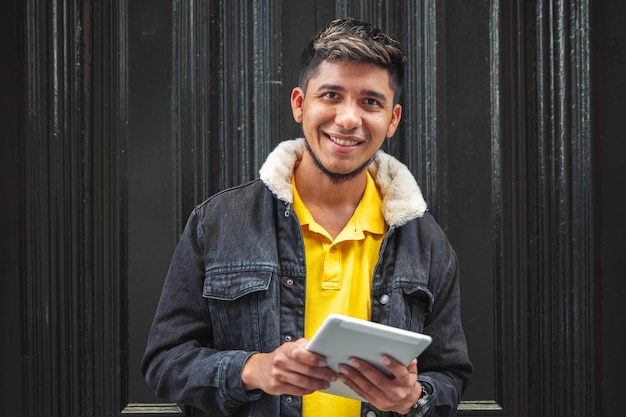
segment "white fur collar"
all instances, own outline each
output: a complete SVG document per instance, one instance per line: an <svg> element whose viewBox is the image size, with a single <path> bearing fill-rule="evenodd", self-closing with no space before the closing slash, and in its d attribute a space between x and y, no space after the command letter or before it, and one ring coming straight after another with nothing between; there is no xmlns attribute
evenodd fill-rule
<svg viewBox="0 0 626 417"><path fill-rule="evenodd" d="M390 155L380 151L368 169L381 193L383 199L382 212L386 222L391 226L400 226L413 219L423 216L427 209L427 205L413 176L406 166ZM291 183L291 177L297 160L301 159L305 149L304 139L295 139L282 142L272 151L259 171L261 179L277 198L290 204L293 203L293 193Z"/></svg>

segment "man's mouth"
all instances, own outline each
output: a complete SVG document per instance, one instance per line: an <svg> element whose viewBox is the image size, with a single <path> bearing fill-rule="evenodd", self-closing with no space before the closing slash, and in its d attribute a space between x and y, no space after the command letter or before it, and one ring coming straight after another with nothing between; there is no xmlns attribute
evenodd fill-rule
<svg viewBox="0 0 626 417"><path fill-rule="evenodd" d="M328 135L329 139L334 143L341 146L356 146L358 143L358 141L351 140L339 138L334 136Z"/></svg>

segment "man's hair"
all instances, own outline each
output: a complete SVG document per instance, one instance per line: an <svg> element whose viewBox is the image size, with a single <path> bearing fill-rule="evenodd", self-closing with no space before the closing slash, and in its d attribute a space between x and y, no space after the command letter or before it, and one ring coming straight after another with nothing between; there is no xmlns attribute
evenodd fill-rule
<svg viewBox="0 0 626 417"><path fill-rule="evenodd" d="M300 63L300 86L305 92L309 81L315 74L322 61L367 63L379 65L388 71L391 87L394 92L394 102L398 102L404 78L404 67L406 59L402 50L400 43L373 25L353 18L346 18L332 21L316 35L302 52Z"/></svg>

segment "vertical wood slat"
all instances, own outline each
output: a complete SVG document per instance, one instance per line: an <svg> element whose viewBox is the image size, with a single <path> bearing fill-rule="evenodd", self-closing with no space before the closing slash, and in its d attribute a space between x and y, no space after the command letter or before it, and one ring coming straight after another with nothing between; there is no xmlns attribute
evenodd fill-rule
<svg viewBox="0 0 626 417"><path fill-rule="evenodd" d="M24 246L19 243L21 239L20 230L24 217L21 209L24 192L22 185L23 152L21 148L20 135L22 108L15 104L24 99L22 89L25 72L25 62L19 58L24 49L3 47L3 59L0 68L0 109L0 123L3 127L3 137L0 143L0 194L4 196L0 221L0 229L2 236L0 243L0 315L2 319L3 339L0 345L0 358L2 358L2 371L0 375L0 400L3 415L18 416L22 414L22 400L25 394L21 361L22 350L20 343L25 321L20 320L20 288L24 287L19 259ZM0 28L2 45L19 45L24 35L17 35L24 27L21 8L17 1L5 1L0 4Z"/></svg>
<svg viewBox="0 0 626 417"><path fill-rule="evenodd" d="M22 306L25 328L22 342L24 354L24 416L91 416L122 408L124 384L119 372L124 361L124 339L122 319L124 315L124 231L124 137L125 110L123 93L125 68L123 44L124 34L123 0L109 4L93 1L59 0L45 3L29 0L24 4L25 82L24 159L23 163L24 195Z"/></svg>
<svg viewBox="0 0 626 417"><path fill-rule="evenodd" d="M501 11L501 73L494 75L505 81L502 90L491 93L501 101L494 116L502 118L496 123L503 136L498 141L503 157L497 170L503 175L500 200L501 230L495 240L502 242L501 257L496 261L500 287L499 310L503 315L500 326L504 346L513 347L510 351L503 350L502 405L515 415L567 416L574 415L586 416L599 415L599 404L594 388L599 385L598 365L595 359L596 283L594 279L594 245L591 149L589 4L586 0L574 1L555 0L528 2L520 1L514 3L493 1L493 7ZM519 356L528 350L525 363L520 363Z"/></svg>
<svg viewBox="0 0 626 417"><path fill-rule="evenodd" d="M491 40L492 78L492 142L497 151L492 157L494 180L493 206L495 210L494 241L497 245L494 262L496 282L496 309L497 377L496 402L502 406L507 415L528 415L528 393L537 388L528 369L528 364L519 358L527 358L528 345L533 350L537 348L528 331L531 312L527 311L528 288L527 245L517 241L519 237L527 235L528 187L524 179L527 162L526 95L526 68L528 64L525 58L524 44L517 38L520 28L524 27L524 11L520 2L515 3L493 0L491 4L492 14Z"/></svg>
<svg viewBox="0 0 626 417"><path fill-rule="evenodd" d="M177 215L180 229L192 208L201 201L219 190L256 178L259 169L267 154L279 142L282 129L279 107L284 98L281 75L281 3L264 0L255 1L211 2L201 0L193 2L174 1L176 16L174 39L174 112L173 135L176 151L177 181L179 187Z"/></svg>
<svg viewBox="0 0 626 417"><path fill-rule="evenodd" d="M507 332L510 327L518 328L515 318L516 311L513 294L506 295L504 291L506 287L501 277L505 276L506 272L503 264L504 260L501 254L504 247L504 235L515 235L515 231L509 231L504 222L504 213L510 211L505 207L506 201L502 198L505 185L507 181L503 164L503 146L502 139L507 133L503 124L503 96L508 86L503 79L503 40L505 36L501 28L510 27L503 17L499 0L491 0L489 7L490 12L489 23L490 96L491 130L491 204L493 220L491 233L493 247L498 249L493 257L493 265L494 277L498 277L494 283L494 341L502 346L505 340L526 340L518 335L511 335ZM492 402L502 409L502 404L514 404L514 399L504 387L504 381L511 380L519 380L520 374L518 367L519 362L512 362L509 358L521 355L517 345L509 345L507 349L495 349L494 364L496 377L495 397ZM515 121L510 117L509 125ZM507 327L507 322L514 324ZM507 350L512 355L506 355ZM508 363L504 362L509 359Z"/></svg>
<svg viewBox="0 0 626 417"><path fill-rule="evenodd" d="M427 0L419 2L405 2L403 10L399 11L403 17L404 35L402 39L407 54L407 70L405 80L405 92L404 105L407 111L403 113L404 124L401 136L398 140L400 148L393 152L401 157L414 174L429 205L429 211L438 218L445 229L447 220L445 188L446 178L446 170L444 160L446 139L445 134L445 110L442 98L445 94L441 75L445 67L442 49L443 42L441 35L442 5L435 0Z"/></svg>
<svg viewBox="0 0 626 417"><path fill-rule="evenodd" d="M28 2L26 17L26 79L27 109L25 127L26 136L24 169L25 193L25 229L23 299L24 316L28 325L24 335L27 357L25 364L25 413L30 416L47 414L53 416L76 414L77 394L74 390L61 390L65 386L78 386L80 329L73 320L82 306L71 279L82 269L79 245L81 234L73 220L83 215L80 196L75 193L80 189L80 166L77 157L81 153L80 130L81 120L72 110L79 102L79 97L80 74L73 70L80 61L80 52L72 40L78 25L72 3L58 2Z"/></svg>
<svg viewBox="0 0 626 417"><path fill-rule="evenodd" d="M537 2L537 36L540 40L537 59L538 65L537 78L542 83L536 94L536 101L541 104L537 119L540 124L537 128L538 147L545 149L538 164L541 175L552 182L539 181L546 212L539 211L535 220L539 224L538 246L535 253L547 261L537 267L538 276L542 277L542 283L537 285L538 300L542 305L543 321L537 325L546 329L541 335L548 349L540 354L539 363L545 365L538 371L545 384L545 393L539 405L553 410L554 415L585 415L596 410L586 393L591 392L597 378L593 354L595 343L593 332L595 284L593 278L593 214L590 208L592 199L591 177L590 95L589 52L589 4L587 0L567 1ZM566 390L567 382L579 378L582 383Z"/></svg>

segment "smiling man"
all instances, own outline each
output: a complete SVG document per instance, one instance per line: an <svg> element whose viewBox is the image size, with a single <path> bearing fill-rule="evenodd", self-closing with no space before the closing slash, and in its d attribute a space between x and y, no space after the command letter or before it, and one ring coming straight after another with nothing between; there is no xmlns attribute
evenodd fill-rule
<svg viewBox="0 0 626 417"><path fill-rule="evenodd" d="M404 56L398 42L370 24L352 19L335 20L318 33L302 53L300 82L290 96L294 120L301 124L304 138L282 142L268 157L256 181L214 195L193 211L174 254L150 335L143 363L144 376L159 396L199 409L209 416L453 416L472 371L460 318L458 260L446 237L429 213L415 180L405 166L380 150L385 140L393 136L403 115L399 97L404 75ZM386 356L380 358L392 377L356 357L333 373L323 358L305 349L307 342L330 313L339 313L430 335L434 341L419 359L405 366ZM320 392L338 378L367 401L362 402Z"/></svg>

